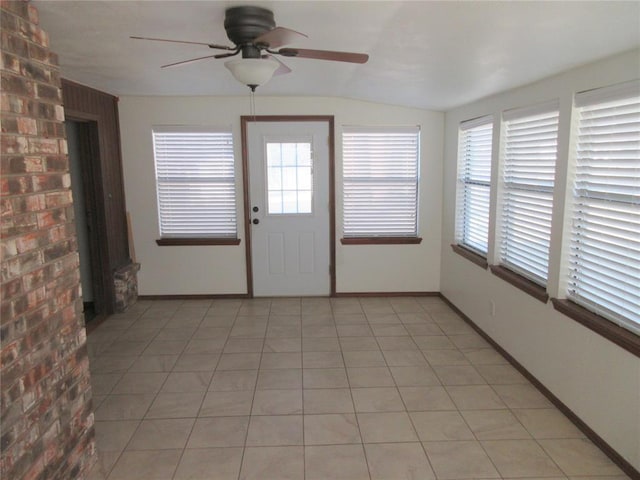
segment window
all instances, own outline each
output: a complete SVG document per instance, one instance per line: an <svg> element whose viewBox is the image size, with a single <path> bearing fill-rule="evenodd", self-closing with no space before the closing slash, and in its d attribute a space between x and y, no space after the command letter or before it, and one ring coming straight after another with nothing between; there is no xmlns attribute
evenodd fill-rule
<svg viewBox="0 0 640 480"><path fill-rule="evenodd" d="M312 214L313 178L313 170L311 150L312 142L307 142L289 142L285 143L273 142L266 142L267 166L268 214Z"/></svg>
<svg viewBox="0 0 640 480"><path fill-rule="evenodd" d="M619 86L591 91L576 95L577 121L577 138L574 155L575 167L571 221L567 298L591 311L640 335L640 81Z"/></svg>
<svg viewBox="0 0 640 480"><path fill-rule="evenodd" d="M382 238L417 238L417 219L419 156L419 127L345 127L343 134L344 237L357 238L377 237Z"/></svg>
<svg viewBox="0 0 640 480"><path fill-rule="evenodd" d="M194 127L156 127L153 131L153 135L160 233L161 239L201 239L233 239L237 238L233 142L231 129L220 130Z"/></svg>
<svg viewBox="0 0 640 480"><path fill-rule="evenodd" d="M458 206L456 222L456 239L457 243L485 257L488 250L488 236L492 150L493 118L490 116L464 122L460 125L458 152Z"/></svg>
<svg viewBox="0 0 640 480"><path fill-rule="evenodd" d="M558 103L523 109L512 110L504 113L502 156L502 191L500 207L500 235L499 256L501 265L542 287L546 286L547 278L552 216L555 167L557 155L558 121Z"/></svg>

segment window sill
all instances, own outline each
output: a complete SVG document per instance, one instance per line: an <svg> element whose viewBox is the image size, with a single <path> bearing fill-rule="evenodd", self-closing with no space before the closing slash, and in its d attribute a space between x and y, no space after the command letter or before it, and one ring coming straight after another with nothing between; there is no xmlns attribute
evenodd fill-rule
<svg viewBox="0 0 640 480"><path fill-rule="evenodd" d="M349 237L340 239L341 244L346 245L386 245L409 244L421 244L422 238L420 237Z"/></svg>
<svg viewBox="0 0 640 480"><path fill-rule="evenodd" d="M516 273L504 267L497 265L491 265L490 268L492 273L540 301L546 304L549 299L549 295L544 288Z"/></svg>
<svg viewBox="0 0 640 480"><path fill-rule="evenodd" d="M159 246L201 246L224 245L239 245L242 240L235 238L161 238L156 240L156 244Z"/></svg>
<svg viewBox="0 0 640 480"><path fill-rule="evenodd" d="M640 357L640 337L627 329L621 327L601 316L588 310L581 306L569 300L552 298L551 300L555 309L602 336L628 351L637 357Z"/></svg>
<svg viewBox="0 0 640 480"><path fill-rule="evenodd" d="M488 268L488 262L486 258L461 245L457 244L451 244L451 247L454 252L460 255L468 260L484 269Z"/></svg>

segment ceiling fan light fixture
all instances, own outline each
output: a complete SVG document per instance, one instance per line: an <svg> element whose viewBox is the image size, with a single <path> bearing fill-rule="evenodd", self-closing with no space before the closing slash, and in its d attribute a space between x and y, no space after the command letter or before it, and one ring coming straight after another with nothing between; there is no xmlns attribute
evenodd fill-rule
<svg viewBox="0 0 640 480"><path fill-rule="evenodd" d="M229 69L236 80L243 84L249 86L253 91L258 86L262 85L270 80L274 73L280 66L279 62L268 58L238 58L225 62L225 67Z"/></svg>

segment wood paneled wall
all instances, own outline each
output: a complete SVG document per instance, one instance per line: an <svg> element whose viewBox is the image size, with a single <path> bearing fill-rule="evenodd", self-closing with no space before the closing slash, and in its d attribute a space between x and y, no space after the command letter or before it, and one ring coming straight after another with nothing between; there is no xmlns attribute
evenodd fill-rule
<svg viewBox="0 0 640 480"><path fill-rule="evenodd" d="M130 263L123 178L118 111L118 100L115 96L63 79L62 83L63 101L66 118L74 120L97 122L99 154L93 156L91 168L94 175L93 182L95 189L97 207L96 216L100 241L102 274L105 281L105 314L114 313L115 307L114 272Z"/></svg>

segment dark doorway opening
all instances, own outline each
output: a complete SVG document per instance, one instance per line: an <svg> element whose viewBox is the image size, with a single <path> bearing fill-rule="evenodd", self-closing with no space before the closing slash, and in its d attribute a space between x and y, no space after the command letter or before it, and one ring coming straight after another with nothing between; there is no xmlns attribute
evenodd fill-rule
<svg viewBox="0 0 640 480"><path fill-rule="evenodd" d="M98 208L95 185L96 181L96 170L94 166L98 164L99 154L98 126L96 121L86 121L66 120L65 125L69 157L69 163L79 257L81 282L85 324L105 314L105 291L100 270L100 260L101 256L99 235Z"/></svg>

